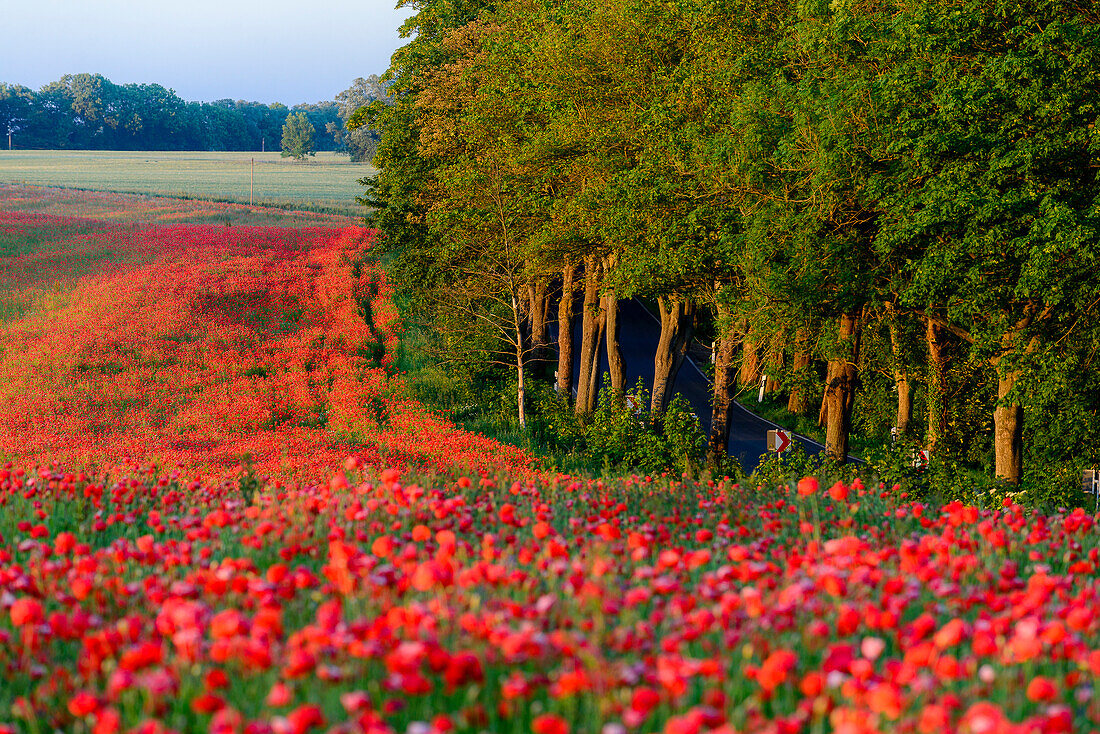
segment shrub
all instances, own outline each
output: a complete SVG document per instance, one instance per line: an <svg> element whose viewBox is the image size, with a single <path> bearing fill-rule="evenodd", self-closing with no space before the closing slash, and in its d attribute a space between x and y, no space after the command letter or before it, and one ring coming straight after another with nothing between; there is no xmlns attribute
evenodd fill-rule
<svg viewBox="0 0 1100 734"><path fill-rule="evenodd" d="M638 380L634 389L624 394L611 388L607 377L599 394L597 409L585 433L588 454L610 468L629 469L652 473L676 469L683 473L694 474L706 439L697 419L682 396L677 395L661 414L653 414L648 410L649 396L642 380Z"/></svg>

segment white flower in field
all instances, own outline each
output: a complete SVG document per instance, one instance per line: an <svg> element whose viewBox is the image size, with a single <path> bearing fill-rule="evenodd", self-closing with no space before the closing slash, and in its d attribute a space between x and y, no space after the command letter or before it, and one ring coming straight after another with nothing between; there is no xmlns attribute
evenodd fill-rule
<svg viewBox="0 0 1100 734"><path fill-rule="evenodd" d="M869 636L862 639L861 646L861 653L867 659L873 661L877 659L884 651L886 644L881 638Z"/></svg>

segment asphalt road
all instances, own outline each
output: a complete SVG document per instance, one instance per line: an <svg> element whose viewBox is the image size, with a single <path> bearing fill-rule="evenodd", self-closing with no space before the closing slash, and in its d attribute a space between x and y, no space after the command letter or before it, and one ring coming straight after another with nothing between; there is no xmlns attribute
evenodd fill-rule
<svg viewBox="0 0 1100 734"><path fill-rule="evenodd" d="M653 378L653 359L660 337L660 321L635 299L619 303L620 338L626 369L626 384L632 387L641 376L647 390L651 390ZM780 427L756 415L740 403L734 402L728 447L729 455L738 459L745 471L750 472L758 465L760 459L767 451L767 431ZM676 377L674 387L688 402L699 419L704 430L709 434L711 417L711 387L704 374L689 358L683 364ZM579 378L580 319L577 317L574 334L574 385ZM823 446L807 438L795 435L795 439L801 443L807 454L815 454L824 450ZM601 342L601 370L607 370L606 350ZM750 399L755 401L755 391ZM579 303L576 312L581 312Z"/></svg>

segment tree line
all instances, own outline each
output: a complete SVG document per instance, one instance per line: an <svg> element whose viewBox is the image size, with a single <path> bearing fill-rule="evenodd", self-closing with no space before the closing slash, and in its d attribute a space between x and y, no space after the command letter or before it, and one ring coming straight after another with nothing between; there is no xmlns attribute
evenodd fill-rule
<svg viewBox="0 0 1100 734"><path fill-rule="evenodd" d="M378 136L371 130L349 131L345 125L355 110L376 99L385 99L385 88L376 75L358 79L332 101L296 105L290 108L280 103L268 104L226 99L209 102L184 101L172 90L157 84L116 84L99 74L66 75L36 91L20 85L0 83L0 132L11 135L13 148L28 149L260 151L280 149L283 128L291 114L304 114L317 134L313 140L314 150L347 152L354 160L370 160Z"/></svg>
<svg viewBox="0 0 1100 734"><path fill-rule="evenodd" d="M941 460L980 470L1011 485L1068 486L1083 466L1100 462L1100 382L1097 378L1100 232L1100 9L1087 0L418 0L386 76L393 102L362 111L382 135L366 197L405 282L417 284L439 319L484 355L513 369L520 421L532 368L556 358L559 394L575 396L576 412L592 413L600 383L598 350L606 350L611 387L624 391L617 305L625 298L647 298L661 317L651 408L661 411L693 335L714 343L713 416L707 457L716 464L725 452L732 399L766 372L787 395L791 413L818 414L829 456L844 458L853 427L886 438L892 431ZM581 378L573 379L573 351L579 351ZM575 319L582 321L580 344L572 343Z"/></svg>

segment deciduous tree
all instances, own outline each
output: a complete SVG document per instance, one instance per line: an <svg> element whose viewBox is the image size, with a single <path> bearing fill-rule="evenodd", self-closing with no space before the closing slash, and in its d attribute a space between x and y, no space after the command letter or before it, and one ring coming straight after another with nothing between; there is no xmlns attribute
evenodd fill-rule
<svg viewBox="0 0 1100 734"><path fill-rule="evenodd" d="M308 156L315 155L314 137L315 129L303 110L290 115L283 126L281 142L282 157L292 157L297 160L301 160Z"/></svg>

